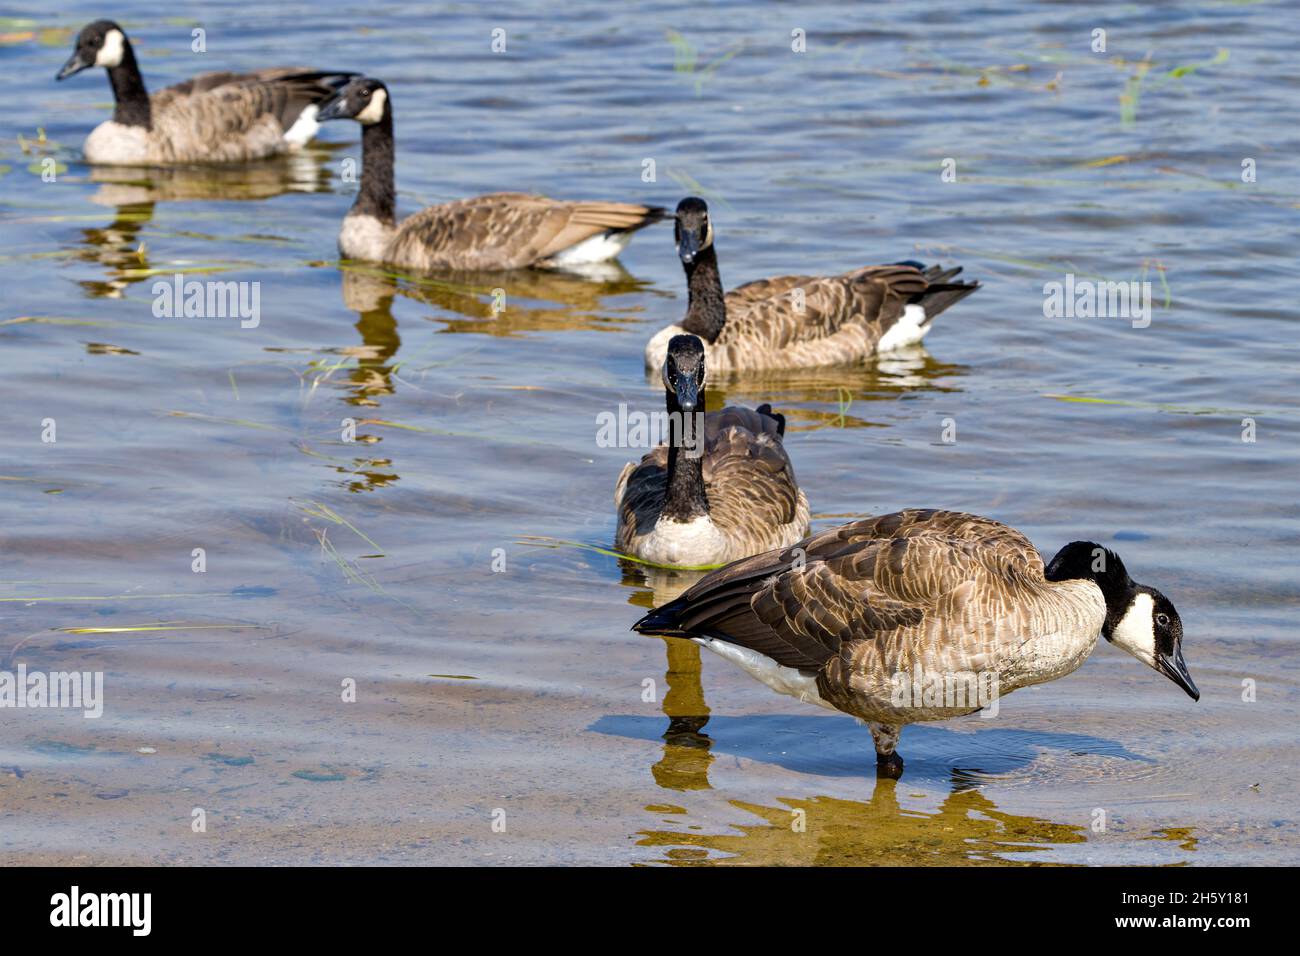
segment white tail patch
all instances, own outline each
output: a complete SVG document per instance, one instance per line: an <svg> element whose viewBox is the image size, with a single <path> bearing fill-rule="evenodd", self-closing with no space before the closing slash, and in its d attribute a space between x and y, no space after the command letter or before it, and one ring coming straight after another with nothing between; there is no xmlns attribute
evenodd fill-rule
<svg viewBox="0 0 1300 956"><path fill-rule="evenodd" d="M747 673L778 693L790 696L805 702L816 704L831 710L836 709L821 698L817 688L815 677L803 674L797 669L783 666L762 654L734 644L712 638L691 638L696 642L737 665Z"/></svg>
<svg viewBox="0 0 1300 956"><path fill-rule="evenodd" d="M559 266L566 266L605 262L617 257L626 248L631 238L631 232L615 232L611 231L591 237L561 251L551 258L550 262Z"/></svg>
<svg viewBox="0 0 1300 956"><path fill-rule="evenodd" d="M319 109L316 104L309 104L302 111L290 128L284 133L283 138L290 146L295 148L303 146L311 140L320 129L320 124L317 120Z"/></svg>
<svg viewBox="0 0 1300 956"><path fill-rule="evenodd" d="M923 306L919 304L909 304L904 307L903 313L894 325L890 327L877 343L876 352L882 353L919 344L931 327L926 322L926 314Z"/></svg>

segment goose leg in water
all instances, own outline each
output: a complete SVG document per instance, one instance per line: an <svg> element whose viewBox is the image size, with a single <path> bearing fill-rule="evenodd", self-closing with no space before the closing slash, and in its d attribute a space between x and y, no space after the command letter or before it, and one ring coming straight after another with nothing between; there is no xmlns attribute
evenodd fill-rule
<svg viewBox="0 0 1300 956"><path fill-rule="evenodd" d="M872 734L877 754L877 775L893 779L901 777L904 765L901 756L895 751L901 731L901 726L871 722L868 726Z"/></svg>

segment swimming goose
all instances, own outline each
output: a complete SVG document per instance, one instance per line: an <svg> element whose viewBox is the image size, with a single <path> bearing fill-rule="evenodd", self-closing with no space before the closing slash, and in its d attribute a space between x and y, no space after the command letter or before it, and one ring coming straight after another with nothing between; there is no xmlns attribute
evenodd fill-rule
<svg viewBox="0 0 1300 956"><path fill-rule="evenodd" d="M620 550L658 564L682 567L713 565L793 543L807 534L810 510L782 443L785 421L766 404L755 410L732 406L710 414L704 408L705 350L698 338L683 334L670 341L661 374L665 385L670 439L644 456L639 464L629 463L620 474L614 495L618 512L617 545Z"/></svg>
<svg viewBox="0 0 1300 956"><path fill-rule="evenodd" d="M1200 696L1182 657L1182 623L1172 603L1156 589L1133 582L1118 555L1089 541L1068 543L1047 566L1026 537L995 520L955 512L910 509L822 531L790 548L758 555L717 570L633 626L641 633L692 639L733 662L776 691L849 714L870 725L881 775L897 776L903 769L896 747L903 724L965 715L1016 689L1062 677L1078 668L1094 648L1099 634L1173 681L1195 700Z"/></svg>
<svg viewBox="0 0 1300 956"><path fill-rule="evenodd" d="M345 258L376 261L418 271L449 270L504 270L534 267L579 267L616 258L638 229L664 218L666 211L660 207L608 202L565 202L523 193L496 193L428 207L397 223L395 216L393 121L392 99L384 83L370 78L357 78L321 108L320 121L350 117L362 125L362 174L357 197L339 233L339 251Z"/></svg>
<svg viewBox="0 0 1300 956"><path fill-rule="evenodd" d="M877 354L920 343L935 316L980 287L978 282L951 282L962 269L943 270L910 262L865 267L837 276L783 276L749 282L723 295L714 242L714 229L705 200L690 196L677 206L675 221L676 248L688 278L689 299L685 320L656 332L644 351L647 369L661 366L667 343L675 334L690 333L704 339L710 370L740 372L855 363ZM718 299L725 301L725 311L711 308Z"/></svg>
<svg viewBox="0 0 1300 956"><path fill-rule="evenodd" d="M139 71L130 42L118 24L102 19L86 26L79 35L73 53L55 78L60 81L93 66L106 67L116 103L113 118L95 127L84 143L84 155L90 163L122 165L240 162L256 160L298 149L313 137L318 128L317 108L355 73L312 72L304 68L277 68L242 74L223 72L205 73L149 96Z"/></svg>

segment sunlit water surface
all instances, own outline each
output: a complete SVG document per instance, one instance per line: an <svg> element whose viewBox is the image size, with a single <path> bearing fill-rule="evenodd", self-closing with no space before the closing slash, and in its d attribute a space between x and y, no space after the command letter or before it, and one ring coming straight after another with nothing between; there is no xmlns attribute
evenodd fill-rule
<svg viewBox="0 0 1300 956"><path fill-rule="evenodd" d="M924 352L868 367L714 384L709 401L773 402L791 422L786 441L820 527L909 505L964 509L1010 522L1048 552L1079 536L1104 542L1179 605L1200 702L1106 645L1072 677L1004 699L998 717L907 728L903 780L877 783L869 734L851 720L782 698L693 647L630 634L640 611L684 586L591 549L612 544L614 478L636 450L596 445L598 412L662 407L662 390L641 369L644 340L684 311L684 285L667 226L646 230L601 281L532 273L415 283L338 265L334 237L354 188L339 173L360 148L354 124L331 124L308 155L255 168L161 173L88 169L79 143L109 106L102 72L53 83L76 29L103 11L85 3L0 24L7 102L0 159L4 304L0 322L0 669L103 671L106 712L0 710L0 858L10 862L361 863L1294 863L1297 859L1297 324L1297 21L1279 4L1205 3L1197 12L1134 4L954 4L940 17L917 5L570 4L509 6L171 4L169 15L129 0L115 6L154 88L201 71L294 62L371 71L393 88L402 208L503 188L671 205L690 192L710 199L726 284L790 271L827 272L906 257L961 264L986 287L940 318ZM1067 275L1152 282L1153 321L1044 318L1043 285ZM175 274L260 283L262 321L154 318L152 284ZM189 52L193 26L207 29L207 54ZM1094 28L1108 29L1106 53L1089 49ZM41 181L44 157L57 161L57 183ZM491 52L492 29L506 30L507 52Z"/></svg>

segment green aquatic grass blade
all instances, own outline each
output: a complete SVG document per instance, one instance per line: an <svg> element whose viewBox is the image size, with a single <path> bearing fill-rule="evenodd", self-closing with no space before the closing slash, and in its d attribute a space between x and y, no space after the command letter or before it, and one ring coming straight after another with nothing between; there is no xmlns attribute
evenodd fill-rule
<svg viewBox="0 0 1300 956"><path fill-rule="evenodd" d="M486 432L477 433L453 431L397 422L385 419L358 419L357 426L370 425L395 428L402 430L445 437L454 437L512 445L539 447L555 447L554 443L542 440L503 436Z"/></svg>
<svg viewBox="0 0 1300 956"><path fill-rule="evenodd" d="M151 631L186 630L202 630L217 629L221 630L240 629L269 629L269 625L262 625L239 623L203 625L188 625L161 622L143 625L101 626L85 626L57 627L52 630L70 634L96 634L127 633Z"/></svg>
<svg viewBox="0 0 1300 956"><path fill-rule="evenodd" d="M516 544L552 549L568 548L588 551L628 561L647 566L670 570L698 571L711 570L724 567L727 562L704 565L675 565L663 564L643 559L611 549L587 543L543 536L522 535L516 540Z"/></svg>
<svg viewBox="0 0 1300 956"><path fill-rule="evenodd" d="M1182 414L1203 415L1229 415L1258 416L1265 413L1258 411L1242 410L1222 408L1195 408L1170 404L1080 396L1045 393L1044 397L1070 403L1085 404L1108 405L1156 410ZM1269 414L1285 414L1276 411Z"/></svg>
<svg viewBox="0 0 1300 956"><path fill-rule="evenodd" d="M1153 83L1153 86L1168 79L1177 79L1194 74L1199 70L1223 64L1228 61L1231 52L1225 48L1220 48L1212 59L1196 62L1175 67L1162 76L1157 83Z"/></svg>
<svg viewBox="0 0 1300 956"><path fill-rule="evenodd" d="M418 610L406 602L389 594L375 578L344 557L329 540L326 529L311 529L318 539L322 552L338 566L347 580L364 587L381 597L391 600L409 610L414 612Z"/></svg>
<svg viewBox="0 0 1300 956"><path fill-rule="evenodd" d="M213 592L189 594L152 594L130 595L88 596L52 596L0 597L0 603L50 603L117 601L135 600L192 599L206 597L220 597L225 595Z"/></svg>
<svg viewBox="0 0 1300 956"><path fill-rule="evenodd" d="M384 549L371 538L342 516L325 504L314 500L309 499L304 502L294 501L295 505L306 514L325 519L349 529L383 556Z"/></svg>
<svg viewBox="0 0 1300 956"><path fill-rule="evenodd" d="M108 327L118 325L114 322L44 316L22 316L0 321L0 325L33 324L41 324L59 326L83 326Z"/></svg>
<svg viewBox="0 0 1300 956"><path fill-rule="evenodd" d="M699 196L710 201L714 201L729 209L733 208L720 193L704 186L686 172L670 168L666 170L669 177L678 183L687 194Z"/></svg>
<svg viewBox="0 0 1300 956"><path fill-rule="evenodd" d="M254 264L233 262L229 263L204 265L190 264L143 268L125 268L118 271L119 277L124 279L145 278L156 276L173 276L177 274L208 274L226 272L238 269L252 268Z"/></svg>
<svg viewBox="0 0 1300 956"><path fill-rule="evenodd" d="M674 30L666 30L666 36L673 48L674 56L674 72L693 74L698 58L697 51L693 45L686 37Z"/></svg>
<svg viewBox="0 0 1300 956"><path fill-rule="evenodd" d="M244 419L233 419L177 410L172 410L165 413L168 417L174 417L194 419L211 423L215 423L240 426L262 430L269 430L285 432L290 430L281 426Z"/></svg>

